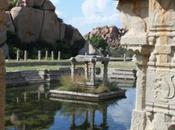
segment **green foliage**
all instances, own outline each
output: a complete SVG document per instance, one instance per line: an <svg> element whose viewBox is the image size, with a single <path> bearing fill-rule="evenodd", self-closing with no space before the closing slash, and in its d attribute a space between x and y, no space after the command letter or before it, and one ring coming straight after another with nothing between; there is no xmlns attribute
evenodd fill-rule
<svg viewBox="0 0 175 130"><path fill-rule="evenodd" d="M105 55L107 53L108 45L106 41L100 36L96 35L97 36L92 36L89 40L92 45L92 46L101 51L101 53Z"/></svg>
<svg viewBox="0 0 175 130"><path fill-rule="evenodd" d="M18 0L9 0L9 9L13 8L14 6L15 8L16 3L17 5Z"/></svg>
<svg viewBox="0 0 175 130"><path fill-rule="evenodd" d="M110 48L110 55L113 57L123 57L123 56L125 53L127 57L132 57L134 53L133 51L125 49L125 48L120 47L118 48Z"/></svg>
<svg viewBox="0 0 175 130"><path fill-rule="evenodd" d="M62 52L64 52L62 54L62 58L65 59L67 59L71 57L76 56L81 48L83 48L84 44L85 44L85 40L80 40L76 41L72 44L71 45L70 41L64 40L58 40L57 43L57 47L56 48Z"/></svg>

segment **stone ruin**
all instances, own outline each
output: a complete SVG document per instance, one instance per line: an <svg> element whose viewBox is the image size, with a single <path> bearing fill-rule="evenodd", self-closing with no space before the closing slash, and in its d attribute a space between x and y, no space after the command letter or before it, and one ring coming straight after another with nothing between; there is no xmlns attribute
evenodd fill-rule
<svg viewBox="0 0 175 130"><path fill-rule="evenodd" d="M74 82L75 76L75 70L77 63L78 65L83 64L84 66L84 76L86 81L86 85L88 86L95 87L97 85L96 74L96 64L97 62L101 62L103 65L103 84L107 84L108 80L108 64L110 60L110 59L111 58L107 57L92 55L77 55L76 57L72 57L70 60L71 64L71 77Z"/></svg>
<svg viewBox="0 0 175 130"><path fill-rule="evenodd" d="M173 0L119 0L118 6L124 26L128 31L121 40L122 44L128 48L134 50L136 54L137 73L137 77L136 102L135 110L133 111L132 120L131 130L175 130L175 1Z"/></svg>

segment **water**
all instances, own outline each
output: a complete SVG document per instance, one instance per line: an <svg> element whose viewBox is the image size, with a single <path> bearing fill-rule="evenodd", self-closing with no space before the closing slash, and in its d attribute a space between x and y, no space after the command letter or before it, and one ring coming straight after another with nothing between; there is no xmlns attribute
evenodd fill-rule
<svg viewBox="0 0 175 130"><path fill-rule="evenodd" d="M9 130L88 130L126 130L130 128L131 112L134 107L135 95L135 88L127 88L126 94L127 98L119 100L114 100L109 102L95 103L91 103L83 102L79 103L63 101L52 101L48 99L48 92L50 89L55 87L55 85L50 85L44 84L46 85L41 85L28 87L7 89L6 102L7 102L6 107L6 129Z"/></svg>

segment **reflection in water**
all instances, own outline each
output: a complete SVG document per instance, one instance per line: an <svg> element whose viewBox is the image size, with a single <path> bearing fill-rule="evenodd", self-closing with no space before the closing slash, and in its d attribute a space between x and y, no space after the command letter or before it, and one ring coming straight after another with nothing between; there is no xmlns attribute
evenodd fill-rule
<svg viewBox="0 0 175 130"><path fill-rule="evenodd" d="M128 88L126 95L127 95L127 99L117 100L112 101L108 102L95 103L85 102L81 102L61 101L63 100L56 101L52 101L48 99L48 92L50 88L54 88L55 87L54 83L53 85L42 84L42 85L27 87L29 88L15 88L7 89L7 94L6 101L7 99L6 110L6 129L9 130L117 130L124 130L129 129L130 126L131 112L134 106L135 88Z"/></svg>

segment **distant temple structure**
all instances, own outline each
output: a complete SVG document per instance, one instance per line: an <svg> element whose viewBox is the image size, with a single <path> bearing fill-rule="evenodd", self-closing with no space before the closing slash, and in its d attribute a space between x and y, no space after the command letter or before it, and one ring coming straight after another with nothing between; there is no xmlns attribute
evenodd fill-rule
<svg viewBox="0 0 175 130"><path fill-rule="evenodd" d="M118 8L121 13L121 17L124 26L128 31L121 40L122 44L129 49L134 50L136 54L137 74L136 104L134 112L133 113L132 118L131 130L175 130L175 1L173 0L119 0Z"/></svg>

